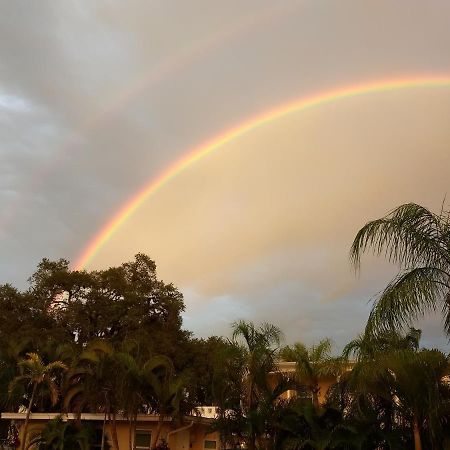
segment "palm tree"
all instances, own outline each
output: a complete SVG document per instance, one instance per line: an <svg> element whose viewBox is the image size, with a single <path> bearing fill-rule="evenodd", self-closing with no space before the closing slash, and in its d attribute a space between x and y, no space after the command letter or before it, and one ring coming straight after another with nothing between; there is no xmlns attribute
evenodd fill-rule
<svg viewBox="0 0 450 450"><path fill-rule="evenodd" d="M447 357L437 350L419 350L420 330L412 329L404 335L390 330L373 336L367 332L347 345L344 350L344 357L354 355L357 359L352 371L341 383L345 382L350 390L349 401L342 409L355 412L357 417L367 407L372 410L380 431L384 434L384 442L390 436L395 438L395 428L404 434L410 429L416 450L421 450L424 436L428 444L435 448L442 448L443 431L441 423L448 405L449 387L442 379L449 373L449 362Z"/></svg>
<svg viewBox="0 0 450 450"><path fill-rule="evenodd" d="M114 357L117 363L117 370L119 374L118 397L122 409L129 420L129 449L133 450L133 437L135 433L137 415L139 411L153 411L159 414L159 428L155 436L154 447L158 441L162 426L165 417L177 415L180 410L180 402L183 396L184 378L180 376L175 378L175 371L172 361L164 356L154 356L142 363L124 348L121 352L116 352Z"/></svg>
<svg viewBox="0 0 450 450"><path fill-rule="evenodd" d="M344 375L334 389L334 393L341 396L340 410L347 410L352 423L370 423L376 427L377 431L373 436L390 447L399 439L398 433L394 430L398 424L397 410L392 395L392 387L390 383L390 369L386 363L386 355L394 355L399 351L409 351L414 352L418 351L421 330L411 328L405 335L393 330L388 330L378 334L372 334L367 331L346 345L343 351L343 358L348 361L350 357L355 358L352 370Z"/></svg>
<svg viewBox="0 0 450 450"><path fill-rule="evenodd" d="M267 323L262 324L258 329L253 323L241 320L232 324L233 331L232 336L234 342L242 348L245 360L244 374L246 381L246 397L243 401L248 408L252 408L258 400L259 388L266 385L268 374L276 369L275 355L282 338L282 331L277 327Z"/></svg>
<svg viewBox="0 0 450 450"><path fill-rule="evenodd" d="M118 401L120 390L120 373L113 349L109 343L103 340L95 340L88 344L86 348L80 355L74 367L67 373L66 390L64 397L64 406L66 410L73 409L79 413L86 407L95 412L100 411L104 412L104 420L102 438L102 447L104 446L105 440L105 432L106 418L111 422L111 431L112 443L115 450L118 450L118 442L116 424L116 413L119 406Z"/></svg>
<svg viewBox="0 0 450 450"><path fill-rule="evenodd" d="M58 371L67 371L66 365L60 361L55 361L48 364L45 364L37 353L28 353L26 359L18 363L22 373L13 379L9 386L9 391L11 396L18 385L26 383L28 387L31 387L31 393L28 404L22 437L21 450L25 450L28 425L32 407L39 389L46 386L50 394L52 406L56 404L58 400L60 391L55 379L55 376Z"/></svg>
<svg viewBox="0 0 450 450"><path fill-rule="evenodd" d="M246 439L249 450L254 450L258 444L260 448L264 446L263 438L266 434L268 423L270 409L269 405L273 405L274 399L267 401L273 391L268 384L269 374L276 371L276 362L275 357L282 338L281 330L273 325L266 323L257 328L253 323L241 320L232 324L233 331L232 335L234 343L241 348L243 358L242 377L242 404L244 416L239 419L244 421L247 428ZM281 389L277 396L281 396ZM287 385L285 390L290 389Z"/></svg>
<svg viewBox="0 0 450 450"><path fill-rule="evenodd" d="M21 360L22 360L27 348L30 344L29 339L25 338L18 339L11 337L2 341L0 348L0 408L3 409L8 405L10 407L18 407L18 403L23 395L23 392L17 392L13 399L8 391L8 387L11 382L18 374L20 367L16 364Z"/></svg>
<svg viewBox="0 0 450 450"><path fill-rule="evenodd" d="M284 361L296 361L296 374L298 378L298 382L306 386L312 397L314 407L318 410L320 405L319 401L320 389L319 380L331 377L336 377L342 372L343 368L342 362L340 358L331 357L331 350L332 344L330 339L326 338L321 340L318 344L308 348L301 343L296 343L291 347L287 346L280 350L280 356Z"/></svg>
<svg viewBox="0 0 450 450"><path fill-rule="evenodd" d="M155 432L151 437L151 444L150 448L153 450L157 446L165 418L176 416L180 411L181 404L183 397L183 391L185 383L183 376L176 376L174 367L172 361L167 357L160 355L152 358L144 365L143 370L144 376L147 382L147 399L152 412L158 413L158 424Z"/></svg>
<svg viewBox="0 0 450 450"><path fill-rule="evenodd" d="M388 330L375 335L368 332L360 335L355 339L349 342L343 349L343 358L348 361L350 357L355 357L357 362L367 360L374 360L378 354L403 349L418 350L422 331L411 327L407 333L403 335L395 330Z"/></svg>
<svg viewBox="0 0 450 450"><path fill-rule="evenodd" d="M370 249L377 255L385 254L388 260L399 265L400 273L389 283L375 303L369 318L368 327L375 330L403 327L431 311L442 310L444 317L444 326L446 333L450 334L450 213L442 209L440 214L435 214L424 207L413 203L407 203L395 209L385 217L367 223L357 234L352 245L350 255L353 265L359 269L362 254Z"/></svg>
<svg viewBox="0 0 450 450"><path fill-rule="evenodd" d="M426 425L429 431L429 439L434 448L439 448L439 440L442 433L440 420L442 391L446 387L442 378L449 373L449 362L445 355L437 350L422 350L418 352L408 349L390 353L381 358L380 367L387 368L386 372L389 376L387 380L397 409L405 419L409 421L413 433L415 449L422 450L422 440L421 433Z"/></svg>
<svg viewBox="0 0 450 450"><path fill-rule="evenodd" d="M338 410L331 408L322 408L316 409L313 404L298 400L286 407L286 417L283 417L281 424L285 432L283 448L287 450L296 450L307 449L324 450L338 448L355 449L360 448L361 437L353 427L346 425L343 420L342 415Z"/></svg>
<svg viewBox="0 0 450 450"><path fill-rule="evenodd" d="M118 369L120 373L120 388L118 393L120 397L120 403L123 410L129 421L129 450L133 450L133 438L135 433L137 413L142 409L145 402L144 397L144 390L145 372L143 368L131 354L125 351L122 351L115 354L115 358L118 363Z"/></svg>
<svg viewBox="0 0 450 450"><path fill-rule="evenodd" d="M82 429L77 429L74 424L68 421L63 421L62 417L59 416L47 422L47 423L43 430L35 435L30 441L29 447L34 447L40 450L89 450L93 435L93 429L85 424Z"/></svg>

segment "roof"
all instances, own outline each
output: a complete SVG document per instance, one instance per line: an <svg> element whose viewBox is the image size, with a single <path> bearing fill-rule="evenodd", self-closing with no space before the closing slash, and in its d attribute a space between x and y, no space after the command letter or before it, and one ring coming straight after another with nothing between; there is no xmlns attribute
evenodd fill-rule
<svg viewBox="0 0 450 450"><path fill-rule="evenodd" d="M79 419L89 421L104 421L104 413L83 413L79 414L73 413L36 413L30 413L30 420L40 420L47 421L55 418L61 416L63 421ZM25 420L26 412L2 412L0 416L1 419L15 420ZM156 422L159 420L159 416L154 414L138 414L136 418L138 422ZM185 419L200 423L210 423L213 419L202 417L189 415L184 417ZM129 421L128 417L122 414L116 414L116 421ZM173 421L172 417L166 416L163 421L169 422Z"/></svg>

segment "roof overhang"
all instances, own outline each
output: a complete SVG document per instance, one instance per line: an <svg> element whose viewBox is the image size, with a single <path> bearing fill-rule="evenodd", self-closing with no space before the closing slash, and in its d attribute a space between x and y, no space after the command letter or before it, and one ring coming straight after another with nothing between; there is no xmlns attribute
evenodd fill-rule
<svg viewBox="0 0 450 450"><path fill-rule="evenodd" d="M83 413L79 414L71 413L30 413L30 420L41 421L46 421L54 419L60 416L63 421L77 420L92 421L103 421L105 418L104 413ZM11 420L25 420L26 416L26 412L2 412L0 415L0 419ZM208 424L212 423L216 419L188 415L183 417L183 420L198 423ZM157 422L159 419L159 415L151 414L138 414L136 418L137 422ZM116 414L116 421L129 421L128 417L122 414ZM173 422L173 417L167 416L163 418L164 422Z"/></svg>

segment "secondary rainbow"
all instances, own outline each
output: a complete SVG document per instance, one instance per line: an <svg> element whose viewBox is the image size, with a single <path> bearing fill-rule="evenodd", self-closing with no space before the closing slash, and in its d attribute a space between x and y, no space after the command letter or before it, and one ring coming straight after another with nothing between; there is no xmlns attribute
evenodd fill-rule
<svg viewBox="0 0 450 450"><path fill-rule="evenodd" d="M107 120L124 109L131 102L145 92L162 82L166 82L172 77L197 62L201 62L205 56L216 53L221 47L235 40L239 40L243 35L268 22L292 12L299 4L286 5L281 1L279 5L275 2L257 12L253 11L230 23L226 23L212 34L181 48L178 52L163 59L126 84L125 88L102 105L98 110L86 115L84 119L73 133L69 133L68 139L64 142L59 151L51 160L49 164L42 167L30 176L22 192L31 194L42 181L47 179L51 172L58 169L63 162L68 153L76 149L79 135L91 134L99 128L107 124ZM23 206L19 200L7 207L7 217L3 217L0 226L0 231L4 231L7 226L12 222L18 209ZM31 195L21 195L22 199L31 197Z"/></svg>
<svg viewBox="0 0 450 450"><path fill-rule="evenodd" d="M114 234L127 220L149 197L157 192L174 177L205 156L219 149L230 142L249 132L293 113L302 111L328 103L344 99L367 94L385 92L396 90L416 88L427 88L450 87L450 76L424 76L382 80L354 84L321 92L286 103L264 112L224 132L187 152L185 156L178 160L158 176L145 185L129 200L117 212L93 238L79 256L74 265L75 269L79 270L86 266L94 256Z"/></svg>

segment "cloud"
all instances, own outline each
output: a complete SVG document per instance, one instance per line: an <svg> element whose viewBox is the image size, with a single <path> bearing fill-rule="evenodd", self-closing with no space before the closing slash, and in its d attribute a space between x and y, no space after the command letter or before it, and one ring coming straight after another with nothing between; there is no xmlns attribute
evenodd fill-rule
<svg viewBox="0 0 450 450"><path fill-rule="evenodd" d="M269 1L211 3L205 0L175 4L168 2L44 2L9 2L4 5L0 19L0 210L1 281L23 285L42 256L75 258L90 239L136 191L190 149L251 116L291 99L352 82L415 74L450 73L448 2L408 2L408 15L401 3L379 2L370 6L354 0L336 3L294 0L275 6ZM95 268L118 264L138 251L147 251L155 258L163 278L180 286L187 296L186 324L203 336L211 330L227 330L226 322L240 315L257 320L276 320L291 338L315 339L325 332L341 342L358 331L367 312L367 301L392 274L392 267L369 263L358 280L348 266L347 252L353 235L361 224L404 201L416 200L437 209L446 191L449 172L448 89L363 98L294 116L240 140L192 167L144 205L94 261Z"/></svg>
<svg viewBox="0 0 450 450"><path fill-rule="evenodd" d="M248 307L256 321L277 321L291 339L302 338L311 341L330 331L340 346L363 329L372 300L396 273L396 269L379 258L365 258L359 279L351 268L348 256L351 243L358 229L368 220L382 216L395 206L408 201L416 201L435 209L439 207L445 191L450 158L446 119L449 114L448 104L441 101L444 90L419 89L351 99L292 116L238 139L196 163L165 186L139 209L99 253L94 261L95 268L117 263L143 249L156 259L163 278L174 282L189 293L186 297L189 326L202 335L218 327L225 332L223 306L217 299L233 299L233 310L248 318Z"/></svg>

